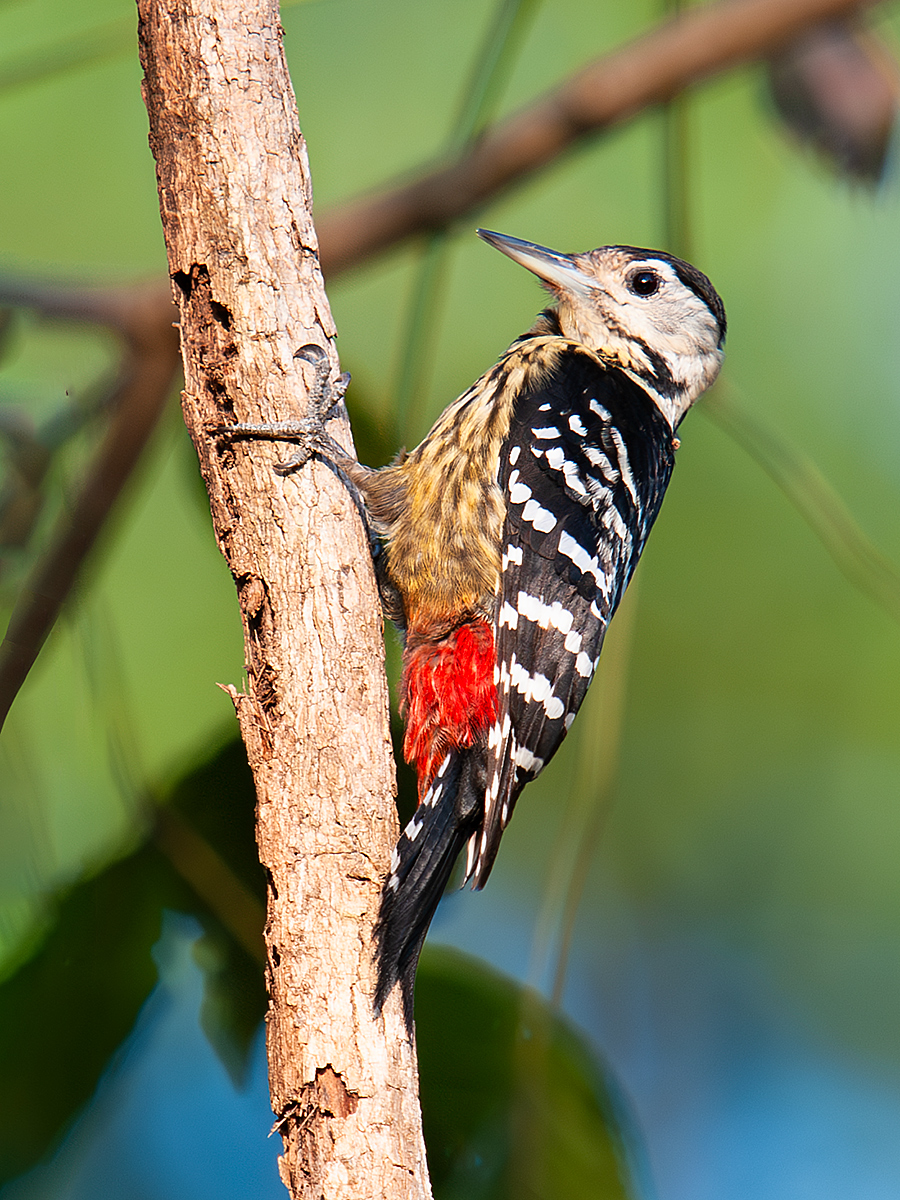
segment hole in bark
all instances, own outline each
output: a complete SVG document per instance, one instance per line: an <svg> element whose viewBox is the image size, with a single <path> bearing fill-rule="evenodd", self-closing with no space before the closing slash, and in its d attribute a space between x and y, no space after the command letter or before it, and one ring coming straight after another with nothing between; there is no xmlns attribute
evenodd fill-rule
<svg viewBox="0 0 900 1200"><path fill-rule="evenodd" d="M231 329L232 323L232 317L230 312L226 306L215 300L210 300L210 309L213 316L223 327L227 331Z"/></svg>
<svg viewBox="0 0 900 1200"><path fill-rule="evenodd" d="M255 677L255 695L257 700L266 711L274 710L278 701L278 696L275 683L275 674L269 666L265 666Z"/></svg>
<svg viewBox="0 0 900 1200"><path fill-rule="evenodd" d="M268 890L273 900L278 900L278 890L273 876L270 869L268 867L264 867L264 871Z"/></svg>
<svg viewBox="0 0 900 1200"><path fill-rule="evenodd" d="M193 286L192 274L180 271L176 271L172 275L173 282L177 285L186 299L190 299Z"/></svg>

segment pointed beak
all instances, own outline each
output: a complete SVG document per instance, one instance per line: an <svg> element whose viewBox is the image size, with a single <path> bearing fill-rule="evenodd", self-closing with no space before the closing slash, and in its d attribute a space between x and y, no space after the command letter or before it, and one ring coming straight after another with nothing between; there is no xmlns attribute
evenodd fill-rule
<svg viewBox="0 0 900 1200"><path fill-rule="evenodd" d="M572 257L514 237L482 229L477 229L478 236L536 275L542 280L554 288L586 298L592 297L596 290L596 283L579 269Z"/></svg>

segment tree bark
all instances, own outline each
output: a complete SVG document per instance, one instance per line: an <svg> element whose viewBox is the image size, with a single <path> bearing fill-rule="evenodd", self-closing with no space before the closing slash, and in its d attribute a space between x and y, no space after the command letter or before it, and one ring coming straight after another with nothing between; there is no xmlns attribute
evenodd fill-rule
<svg viewBox="0 0 900 1200"><path fill-rule="evenodd" d="M232 693L257 786L259 847L270 885L267 924L268 1048L272 1104L285 1145L281 1176L295 1198L429 1197L421 1130L415 1052L404 1030L398 993L390 998L381 1018L373 1016L372 930L397 828L379 606L367 540L353 502L337 476L319 460L282 479L272 468L291 448L251 442L222 446L210 432L223 423L283 420L305 415L313 368L294 352L311 341L326 349L337 376L333 323L319 270L307 157L282 49L277 0L138 0L142 65L171 279L180 314L185 381L183 408L209 491L216 536L236 581L245 630L247 692ZM343 417L328 432L349 447L349 429Z"/></svg>

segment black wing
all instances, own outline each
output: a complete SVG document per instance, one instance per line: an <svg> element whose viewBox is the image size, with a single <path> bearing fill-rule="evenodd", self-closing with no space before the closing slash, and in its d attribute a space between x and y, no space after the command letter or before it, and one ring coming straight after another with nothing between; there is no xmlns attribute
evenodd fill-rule
<svg viewBox="0 0 900 1200"><path fill-rule="evenodd" d="M476 888L484 885L519 792L551 759L572 723L596 669L606 629L633 572L668 483L674 461L672 429L648 394L617 369L605 369L590 356L572 349L561 355L553 371L517 400L509 435L501 453L499 479L507 503L500 588L495 616L499 718L489 733L484 824L470 839L466 871Z"/></svg>

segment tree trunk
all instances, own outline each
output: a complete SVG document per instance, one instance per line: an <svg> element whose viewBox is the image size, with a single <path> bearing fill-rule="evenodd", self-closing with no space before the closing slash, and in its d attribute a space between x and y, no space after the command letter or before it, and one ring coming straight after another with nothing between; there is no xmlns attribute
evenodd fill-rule
<svg viewBox="0 0 900 1200"><path fill-rule="evenodd" d="M382 1018L373 1016L372 930L397 828L379 607L366 536L352 500L336 475L318 459L283 479L272 468L291 448L259 442L217 443L212 431L221 423L283 420L305 415L313 368L293 353L312 341L327 350L336 376L335 332L319 268L306 152L282 49L277 0L138 0L144 86L173 291L180 310L185 386L183 408L210 495L216 536L236 581L245 630L247 693L232 693L257 786L259 848L268 878L268 1050L272 1104L285 1145L281 1176L295 1198L425 1197L430 1196L419 1115L415 1051L404 1031L399 993L390 997ZM328 428L337 441L350 445L345 419Z"/></svg>

